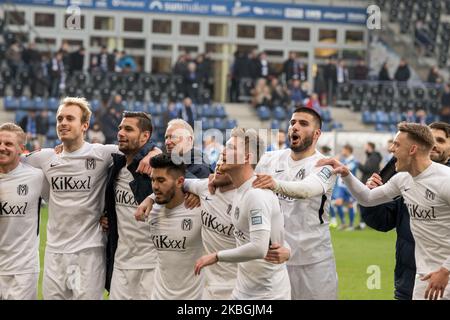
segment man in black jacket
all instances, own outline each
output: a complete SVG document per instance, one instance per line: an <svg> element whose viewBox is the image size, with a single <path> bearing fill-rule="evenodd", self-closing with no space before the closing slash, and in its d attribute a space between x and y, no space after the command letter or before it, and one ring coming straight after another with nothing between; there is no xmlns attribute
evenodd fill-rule
<svg viewBox="0 0 450 320"><path fill-rule="evenodd" d="M409 215L408 210L403 201L403 197L391 202L373 207L361 207L361 215L369 226L379 231L386 232L396 228L397 236L396 247L395 286L395 298L399 300L411 300L413 292L416 273L415 256L414 254L415 242L410 229ZM429 125L436 141L436 143L430 155L432 160L445 165L450 166L450 125L442 122L437 122ZM371 189L385 183L378 174L374 174L367 183Z"/></svg>
<svg viewBox="0 0 450 320"><path fill-rule="evenodd" d="M152 193L151 179L148 175L135 172L140 162L147 154L154 155L161 152L150 139L152 131L151 115L143 112L124 112L122 121L119 126L118 138L119 150L124 154L113 154L113 164L108 173L107 184L105 196L105 212L108 223L108 240L106 252L107 271L105 288L110 292L110 299L149 299L153 285L153 277L156 264L156 252L149 237L149 225L135 220L134 214L139 203Z"/></svg>
<svg viewBox="0 0 450 320"><path fill-rule="evenodd" d="M186 178L207 178L213 172L211 166L205 162L206 157L203 154L201 150L193 147L194 143L194 135L192 127L185 121L181 119L174 119L168 123L165 135L165 142L166 152L171 155L172 159L186 163Z"/></svg>

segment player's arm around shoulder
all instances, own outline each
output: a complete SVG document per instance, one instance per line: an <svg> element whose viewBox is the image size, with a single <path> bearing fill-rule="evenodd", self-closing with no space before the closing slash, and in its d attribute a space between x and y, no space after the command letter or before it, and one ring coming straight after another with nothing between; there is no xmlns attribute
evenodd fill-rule
<svg viewBox="0 0 450 320"><path fill-rule="evenodd" d="M38 150L21 156L21 162L22 162L36 168L42 168L50 159L50 158L56 154L54 150L55 149L47 148L43 148L45 149Z"/></svg>

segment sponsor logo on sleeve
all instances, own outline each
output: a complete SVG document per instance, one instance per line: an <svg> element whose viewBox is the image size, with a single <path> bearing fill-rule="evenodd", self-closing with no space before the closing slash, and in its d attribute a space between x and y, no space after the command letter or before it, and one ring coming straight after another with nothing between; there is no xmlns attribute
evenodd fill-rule
<svg viewBox="0 0 450 320"><path fill-rule="evenodd" d="M262 217L260 216L255 216L251 218L252 225L258 225L262 224Z"/></svg>
<svg viewBox="0 0 450 320"><path fill-rule="evenodd" d="M252 225L257 225L262 224L262 210L260 209L254 209L250 210L251 221Z"/></svg>
<svg viewBox="0 0 450 320"><path fill-rule="evenodd" d="M319 178L324 182L326 183L331 177L332 176L332 172L329 168L325 167L323 167L321 171L318 174Z"/></svg>

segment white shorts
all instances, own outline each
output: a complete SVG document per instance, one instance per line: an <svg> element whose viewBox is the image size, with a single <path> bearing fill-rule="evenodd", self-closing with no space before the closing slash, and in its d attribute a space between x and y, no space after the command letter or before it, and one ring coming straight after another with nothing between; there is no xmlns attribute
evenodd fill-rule
<svg viewBox="0 0 450 320"><path fill-rule="evenodd" d="M227 300L231 299L231 295L234 288L234 286L229 286L209 285L205 285L202 299L205 300Z"/></svg>
<svg viewBox="0 0 450 320"><path fill-rule="evenodd" d="M428 286L430 280L424 281L423 282L420 278L423 276L417 274L416 276L414 288L413 293L413 300L425 300L425 292ZM450 300L450 281L444 291L444 293L443 298L438 297L438 300Z"/></svg>
<svg viewBox="0 0 450 320"><path fill-rule="evenodd" d="M110 295L109 300L150 300L154 284L155 268L151 269L120 269L114 268L111 283Z"/></svg>
<svg viewBox="0 0 450 320"><path fill-rule="evenodd" d="M44 265L43 288L43 296L45 300L102 300L103 296L105 281L105 271L106 267L105 258L105 251L103 247L87 248L75 253L55 253L45 252Z"/></svg>
<svg viewBox="0 0 450 320"><path fill-rule="evenodd" d="M306 265L287 265L291 286L292 300L337 300L338 281L334 257L314 264Z"/></svg>
<svg viewBox="0 0 450 320"><path fill-rule="evenodd" d="M37 300L37 288L39 273L26 273L28 274L4 275L0 275L0 300Z"/></svg>

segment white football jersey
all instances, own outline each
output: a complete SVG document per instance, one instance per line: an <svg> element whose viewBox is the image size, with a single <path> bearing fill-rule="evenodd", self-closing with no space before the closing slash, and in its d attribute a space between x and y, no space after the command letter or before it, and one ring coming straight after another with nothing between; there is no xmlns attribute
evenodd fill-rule
<svg viewBox="0 0 450 320"><path fill-rule="evenodd" d="M270 232L270 242L267 249L271 243L284 244L284 221L280 206L274 193L270 190L258 189L253 188L252 184L256 177L253 177L247 181L236 190L235 197L231 211L232 221L235 227L235 235L238 248L250 242L251 231L266 230ZM247 296L257 299L269 299L273 296L279 296L280 292L286 291L290 286L286 264L275 264L268 262L263 259L257 259L244 262L238 264L237 282L235 290L234 296Z"/></svg>
<svg viewBox="0 0 450 320"><path fill-rule="evenodd" d="M118 231L119 239L114 261L114 267L121 269L150 269L156 266L157 253L153 244L150 240L150 228L149 224L142 222L136 220L134 216L138 206L130 187L129 183L134 179L130 171L124 166L120 171L116 179L115 188L115 196Z"/></svg>
<svg viewBox="0 0 450 320"><path fill-rule="evenodd" d="M172 300L176 299L189 300L198 300L202 298L203 288L203 273L199 276L194 275L194 267L197 260L203 255L203 251L201 235L201 215L198 209L186 209L183 202L182 204L172 209L168 209L162 205L154 204L150 216L150 227L151 239L158 253L158 264L155 271L155 287L152 294L152 300Z"/></svg>
<svg viewBox="0 0 450 320"><path fill-rule="evenodd" d="M35 273L39 272L39 257L38 253L39 245L39 236L38 232L39 222L39 199L41 194L44 178L42 171L20 162L18 166L7 174L0 174L0 275L7 275L31 273Z"/></svg>
<svg viewBox="0 0 450 320"><path fill-rule="evenodd" d="M208 179L186 179L184 186L185 190L199 196L201 201L202 240L205 251L208 254L222 250L232 249L236 247L236 241L234 235L234 226L231 220L231 212L233 200L235 196L235 189L222 193L218 188L213 196L210 194L208 188ZM220 262L203 269L206 275L205 285L234 287L237 273L237 265L233 263Z"/></svg>
<svg viewBox="0 0 450 320"><path fill-rule="evenodd" d="M403 172L398 173L393 177L382 187L386 196L393 198L401 194L404 198L404 202L409 211L411 230L415 240L415 255L417 271L418 274L427 274L430 272L437 271L443 265L450 271L450 168L444 165L433 162L428 168L416 177L412 177L409 173Z"/></svg>
<svg viewBox="0 0 450 320"><path fill-rule="evenodd" d="M328 222L329 222L328 215L332 191L336 178L328 168L315 166L318 160L325 157L317 151L310 157L297 161L293 160L290 155L292 150L286 149L278 151L268 152L263 155L256 168L256 173L261 173L268 174L279 180L286 181L300 181L309 176L314 175L322 186L324 191L322 195L306 199L295 199L281 194L277 194L285 220L285 237L287 242L291 248L291 256L287 263L289 265L306 265L316 263L324 260L333 257L333 252Z"/></svg>
<svg viewBox="0 0 450 320"><path fill-rule="evenodd" d="M99 223L104 206L104 202L107 172L108 168L112 163L111 154L118 152L118 147L114 145L92 144L85 142L79 150L70 153L66 152L55 154L53 149L44 149L25 156L24 161L35 167L42 169L50 186L49 203L49 213L47 229L47 243L46 250L53 253L74 253L86 248L104 246L104 235Z"/></svg>

